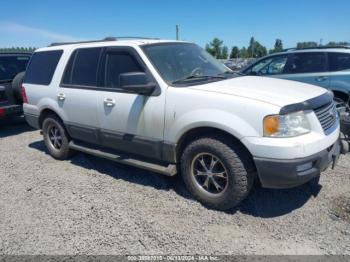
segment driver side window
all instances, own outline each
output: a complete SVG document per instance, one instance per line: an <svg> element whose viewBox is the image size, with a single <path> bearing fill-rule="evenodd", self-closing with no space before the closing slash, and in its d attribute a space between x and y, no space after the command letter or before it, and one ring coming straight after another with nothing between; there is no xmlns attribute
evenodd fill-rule
<svg viewBox="0 0 350 262"><path fill-rule="evenodd" d="M275 56L264 59L252 67L251 70L250 74L253 75L271 75L282 74L284 71L287 61L287 55L283 55L279 56Z"/></svg>

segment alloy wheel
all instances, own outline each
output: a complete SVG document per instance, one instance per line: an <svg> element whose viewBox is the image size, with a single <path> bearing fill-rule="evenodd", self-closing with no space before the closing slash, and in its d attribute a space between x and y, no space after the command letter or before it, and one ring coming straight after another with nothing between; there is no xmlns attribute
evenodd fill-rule
<svg viewBox="0 0 350 262"><path fill-rule="evenodd" d="M206 192L217 196L223 194L226 189L228 185L228 180L227 171L224 165L220 159L216 156L210 153L201 153L194 157L191 166L191 173L197 186Z"/></svg>

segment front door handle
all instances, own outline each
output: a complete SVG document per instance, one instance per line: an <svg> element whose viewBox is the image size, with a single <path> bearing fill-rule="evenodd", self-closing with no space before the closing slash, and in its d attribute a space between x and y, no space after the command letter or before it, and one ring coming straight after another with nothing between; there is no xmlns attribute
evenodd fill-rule
<svg viewBox="0 0 350 262"><path fill-rule="evenodd" d="M115 100L110 98L106 98L105 100L104 98L104 105L108 107L113 107L115 104Z"/></svg>
<svg viewBox="0 0 350 262"><path fill-rule="evenodd" d="M320 77L316 77L315 80L318 82L322 82L327 80L329 78L325 76L318 76Z"/></svg>
<svg viewBox="0 0 350 262"><path fill-rule="evenodd" d="M65 100L66 97L65 94L61 93L57 95L58 100L61 101Z"/></svg>

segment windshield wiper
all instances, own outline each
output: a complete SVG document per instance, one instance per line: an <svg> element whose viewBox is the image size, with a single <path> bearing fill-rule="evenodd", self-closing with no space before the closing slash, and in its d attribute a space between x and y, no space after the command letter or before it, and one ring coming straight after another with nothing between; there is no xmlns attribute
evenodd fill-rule
<svg viewBox="0 0 350 262"><path fill-rule="evenodd" d="M175 84L187 81L187 80L196 79L226 79L226 77L221 75L190 75L186 77L178 80L173 81L172 84Z"/></svg>
<svg viewBox="0 0 350 262"><path fill-rule="evenodd" d="M226 71L225 72L218 74L221 75L229 74L234 75L242 75L240 76L245 75L239 72L227 71Z"/></svg>

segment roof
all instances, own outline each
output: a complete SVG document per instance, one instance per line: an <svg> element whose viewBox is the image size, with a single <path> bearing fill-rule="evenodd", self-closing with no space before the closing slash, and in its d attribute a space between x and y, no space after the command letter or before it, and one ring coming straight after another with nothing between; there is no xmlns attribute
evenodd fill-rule
<svg viewBox="0 0 350 262"><path fill-rule="evenodd" d="M47 47L42 48L35 50L37 51L62 50L69 49L77 47L93 47L116 46L136 46L140 46L152 44L163 43L186 43L182 41L170 40L165 40L146 38L105 38L107 39L99 40L86 41L78 42L58 43L54 43Z"/></svg>
<svg viewBox="0 0 350 262"><path fill-rule="evenodd" d="M271 54L269 55L274 55L290 53L294 53L313 52L339 52L350 53L350 46L346 46L330 47L325 46L323 47L305 48L292 48L286 49L281 52L279 52Z"/></svg>

